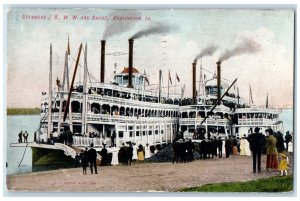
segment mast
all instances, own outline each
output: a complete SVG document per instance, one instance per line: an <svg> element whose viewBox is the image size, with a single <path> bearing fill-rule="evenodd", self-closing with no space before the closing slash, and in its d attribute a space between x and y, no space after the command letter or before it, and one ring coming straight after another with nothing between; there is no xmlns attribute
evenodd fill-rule
<svg viewBox="0 0 300 201"><path fill-rule="evenodd" d="M78 56L77 58L75 67L74 72L72 79L70 89L69 87L69 92L67 102L65 108L63 120L65 123L65 120L67 116L67 112L68 110L66 109L70 107L70 101L70 100L73 88L74 83L77 70L77 69L79 62L80 55L81 53L82 45L81 43L79 50ZM70 112L71 112L71 108L70 108Z"/></svg>
<svg viewBox="0 0 300 201"><path fill-rule="evenodd" d="M48 95L49 93L48 104L48 127L47 138L50 139L50 135L52 131L52 44L50 44L50 58L49 75L49 91Z"/></svg>
<svg viewBox="0 0 300 201"><path fill-rule="evenodd" d="M65 53L65 60L63 76L63 80L61 89L60 94L60 101L59 114L58 129L58 133L60 136L60 131L62 119L62 110L64 106L63 104L64 102L64 95L66 79L67 79L67 86L69 89L69 85L68 68L68 62L69 58L68 55L70 55L70 48L69 41L69 37L68 35L68 40L67 51Z"/></svg>
<svg viewBox="0 0 300 201"><path fill-rule="evenodd" d="M63 80L62 86L59 92L60 94L60 103L59 112L58 129L58 133L60 136L60 130L62 118L62 113L64 98L64 93L63 95L65 88L65 83L66 73L68 70L68 54L66 50L65 57L65 63L64 67Z"/></svg>
<svg viewBox="0 0 300 201"><path fill-rule="evenodd" d="M87 102L87 44L85 45L84 60L84 68L83 85L83 96L82 113L82 132L83 136L87 131L86 120L86 112L87 106L86 108Z"/></svg>
<svg viewBox="0 0 300 201"><path fill-rule="evenodd" d="M217 101L219 106L221 103L221 61L218 61L217 64L217 88L218 86L217 91L218 91L217 95L217 99L218 99Z"/></svg>
<svg viewBox="0 0 300 201"><path fill-rule="evenodd" d="M67 85L67 89L70 89L69 75L69 71L71 68L71 63L72 65L70 53L69 36L68 38L68 53L67 58L68 58L67 62L66 77ZM69 107L65 107L68 108L69 114L69 119L70 131L73 132L73 128L72 113L71 105L70 103Z"/></svg>
<svg viewBox="0 0 300 201"><path fill-rule="evenodd" d="M160 101L161 97L161 82L162 76L162 72L163 71L159 70L159 92L158 99L158 103L160 103L161 99Z"/></svg>
<svg viewBox="0 0 300 201"><path fill-rule="evenodd" d="M169 90L170 76L170 71L169 69L168 80L168 92L167 97L169 100Z"/></svg>

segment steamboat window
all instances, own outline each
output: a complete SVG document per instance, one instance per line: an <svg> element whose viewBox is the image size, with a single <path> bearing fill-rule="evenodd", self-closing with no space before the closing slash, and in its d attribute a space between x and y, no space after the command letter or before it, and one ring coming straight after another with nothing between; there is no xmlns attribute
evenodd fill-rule
<svg viewBox="0 0 300 201"><path fill-rule="evenodd" d="M155 135L158 135L158 130L155 130Z"/></svg>
<svg viewBox="0 0 300 201"><path fill-rule="evenodd" d="M133 130L133 126L129 126L128 128L129 130Z"/></svg>
<svg viewBox="0 0 300 201"><path fill-rule="evenodd" d="M136 131L136 136L139 136L139 131Z"/></svg>
<svg viewBox="0 0 300 201"><path fill-rule="evenodd" d="M161 134L165 133L163 132L165 131L161 130Z"/></svg>
<svg viewBox="0 0 300 201"><path fill-rule="evenodd" d="M238 134L239 132L239 128L237 126L235 129L235 133Z"/></svg>
<svg viewBox="0 0 300 201"><path fill-rule="evenodd" d="M121 84L126 85L128 84L128 75L124 76L123 77L123 83Z"/></svg>
<svg viewBox="0 0 300 201"><path fill-rule="evenodd" d="M143 136L147 135L146 134L146 131L143 131Z"/></svg>
<svg viewBox="0 0 300 201"><path fill-rule="evenodd" d="M115 76L115 82L121 85L122 83L122 76Z"/></svg>
<svg viewBox="0 0 300 201"><path fill-rule="evenodd" d="M147 135L152 135L152 131L147 132L150 133Z"/></svg>
<svg viewBox="0 0 300 201"><path fill-rule="evenodd" d="M124 132L123 131L119 131L119 137L122 138L123 138L124 134Z"/></svg>
<svg viewBox="0 0 300 201"><path fill-rule="evenodd" d="M133 131L130 131L129 133L129 137L132 137L133 135Z"/></svg>

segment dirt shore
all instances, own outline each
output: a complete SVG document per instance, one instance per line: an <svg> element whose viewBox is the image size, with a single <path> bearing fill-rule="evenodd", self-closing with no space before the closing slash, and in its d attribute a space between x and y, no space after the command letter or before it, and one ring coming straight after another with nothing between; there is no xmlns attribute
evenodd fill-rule
<svg viewBox="0 0 300 201"><path fill-rule="evenodd" d="M252 157L248 156L230 156L230 158L217 158L205 160L197 160L186 164L158 163L135 163L131 166L124 166L120 165L116 166L98 167L98 174L90 174L90 170L87 171L87 175L82 175L82 168L66 169L43 172L7 176L7 187L8 191L32 191L55 192L68 192L72 191L79 192L138 192L161 191L173 192L178 191L184 188L199 186L204 184L213 183L241 181L245 181L279 175L278 171L267 172L265 168L266 155L262 155L262 173L252 173Z"/></svg>

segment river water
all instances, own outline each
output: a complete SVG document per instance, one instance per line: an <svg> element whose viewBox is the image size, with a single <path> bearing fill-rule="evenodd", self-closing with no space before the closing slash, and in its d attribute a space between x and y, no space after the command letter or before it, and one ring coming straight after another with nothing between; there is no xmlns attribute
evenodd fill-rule
<svg viewBox="0 0 300 201"><path fill-rule="evenodd" d="M21 148L15 147L10 147L10 143L18 143L18 134L21 130L23 131L27 130L28 134L29 132L28 142L32 142L34 137L33 135L34 131L38 129L40 119L40 115L13 115L11 116L7 116L7 134L4 138L6 137L6 159L8 166L6 169L6 173L10 175L11 174L17 174L35 171L39 171L53 169L57 168L52 166L52 167L48 166L43 168L35 169L32 168L32 153L31 148L27 148L25 152L25 147ZM280 115L280 119L284 122L284 132L289 131L293 131L293 109L284 109ZM20 163L22 159L24 153L24 158L21 164Z"/></svg>

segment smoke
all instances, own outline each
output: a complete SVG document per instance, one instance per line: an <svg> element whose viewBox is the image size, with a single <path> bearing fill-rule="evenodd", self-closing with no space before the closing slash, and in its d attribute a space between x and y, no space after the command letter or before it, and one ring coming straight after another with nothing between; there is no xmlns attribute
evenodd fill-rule
<svg viewBox="0 0 300 201"><path fill-rule="evenodd" d="M103 40L107 40L106 39L115 35L117 35L123 32L125 32L131 29L138 21L134 20L130 20L130 19L134 19L134 17L138 17L137 18L141 16L141 14L139 11L135 10L114 10L116 11L112 11L109 15L109 20L107 20L105 30L103 34ZM127 20L112 20L116 17L119 17L123 19L129 19Z"/></svg>
<svg viewBox="0 0 300 201"><path fill-rule="evenodd" d="M149 35L159 34L171 32L170 31L175 28L173 27L172 26L160 23L154 23L156 24L149 25L151 26L134 34L131 38L131 39L135 39L148 36Z"/></svg>
<svg viewBox="0 0 300 201"><path fill-rule="evenodd" d="M261 49L261 45L259 44L255 41L251 39L244 39L242 42L237 45L238 46L231 50L226 49L222 56L220 57L219 61L224 61L232 57L237 56L244 54L253 54L259 52Z"/></svg>
<svg viewBox="0 0 300 201"><path fill-rule="evenodd" d="M217 50L217 46L216 46L212 44L212 45L209 46L205 48L198 54L194 60L194 64L195 63L197 62L199 58L206 56L210 56Z"/></svg>

